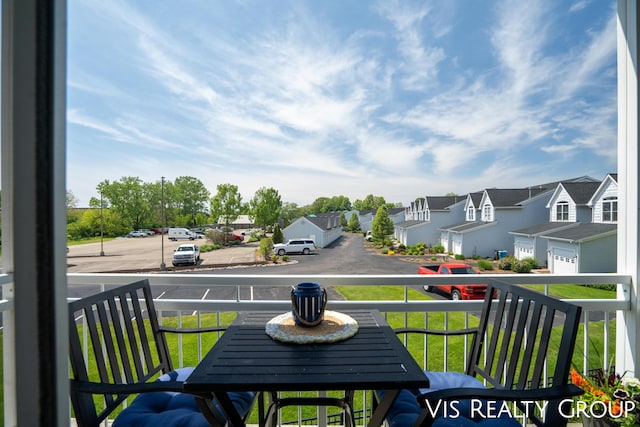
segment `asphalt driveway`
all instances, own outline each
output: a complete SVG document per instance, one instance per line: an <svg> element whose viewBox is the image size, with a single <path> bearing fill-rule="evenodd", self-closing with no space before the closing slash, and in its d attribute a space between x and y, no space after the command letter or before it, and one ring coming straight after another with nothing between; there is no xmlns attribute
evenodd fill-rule
<svg viewBox="0 0 640 427"><path fill-rule="evenodd" d="M416 274L418 264L411 262L402 261L403 257L381 255L377 251L365 248L363 244L363 238L361 234L343 233L342 237L327 247L319 249L314 253L309 255L292 254L288 257L294 263L269 267L270 271L266 272L264 267L256 267L238 268L223 270L216 270L215 274L333 274L343 274L347 275L366 274Z"/></svg>
<svg viewBox="0 0 640 427"><path fill-rule="evenodd" d="M181 270L180 273L202 274L287 275L343 274L347 275L368 274L416 274L418 263L403 261L404 257L380 255L378 251L364 248L362 234L344 233L342 237L328 247L319 249L311 255L293 254L289 255L290 263L274 265L251 265L256 259L257 243L245 243L240 246L213 251L203 254L203 265L196 269ZM154 267L158 273L161 259L160 236L131 239L117 239L104 245L105 256L99 256L100 248L99 244L74 246L69 249L69 272L102 272L131 271L137 264L142 271ZM236 286L231 286L205 290L201 287L163 286L154 288L154 293L164 298L232 299L236 297ZM285 288L255 288L253 298L272 300L289 299L289 290ZM98 291L92 286L75 286L69 290L69 297L78 297ZM177 243L165 244L165 262L170 265L170 255ZM232 268L202 268L208 265L217 266L234 261L238 263ZM329 298L339 297L330 291Z"/></svg>

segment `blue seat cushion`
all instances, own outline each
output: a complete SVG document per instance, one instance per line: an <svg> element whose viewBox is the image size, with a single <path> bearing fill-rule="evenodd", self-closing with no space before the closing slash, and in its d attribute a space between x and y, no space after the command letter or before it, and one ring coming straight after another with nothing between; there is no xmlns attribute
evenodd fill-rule
<svg viewBox="0 0 640 427"><path fill-rule="evenodd" d="M420 394L444 389L457 388L486 388L483 384L473 377L458 372L438 372L424 371L431 384L428 389L414 390L402 390L389 411L386 418L390 427L409 427L413 425L424 409L418 403L417 399ZM472 411L470 399L446 404L442 402L434 418L433 427L487 427L508 426L521 427L521 423L504 413L498 415L498 411L489 412L485 402L478 401L474 402L474 411ZM380 398L384 395L384 391L377 391ZM436 404L430 409L436 413ZM491 406L500 407L498 402ZM485 418L486 413L490 415ZM483 405L478 408L479 404Z"/></svg>
<svg viewBox="0 0 640 427"><path fill-rule="evenodd" d="M131 404L119 414L113 424L114 427L196 427L209 427L210 425L200 411L198 407L194 396L187 394L172 392L154 392L139 394ZM255 395L251 392L233 392L228 394L240 415L245 416L251 408ZM156 381L185 381L194 369L192 366L175 370L159 377Z"/></svg>

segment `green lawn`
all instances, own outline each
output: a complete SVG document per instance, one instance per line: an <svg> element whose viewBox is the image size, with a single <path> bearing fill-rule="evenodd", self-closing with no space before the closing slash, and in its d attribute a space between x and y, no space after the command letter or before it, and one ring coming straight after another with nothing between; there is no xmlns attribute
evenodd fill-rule
<svg viewBox="0 0 640 427"><path fill-rule="evenodd" d="M80 240L68 240L67 242L67 246L71 246L80 245L91 243L97 243L101 241L101 239L98 235L98 237L89 238ZM102 241L105 242L110 241L115 239L115 237L103 237Z"/></svg>

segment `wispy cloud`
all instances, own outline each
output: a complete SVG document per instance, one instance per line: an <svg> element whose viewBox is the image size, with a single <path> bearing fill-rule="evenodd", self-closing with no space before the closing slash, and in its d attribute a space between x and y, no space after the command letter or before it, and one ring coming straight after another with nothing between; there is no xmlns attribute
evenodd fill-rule
<svg viewBox="0 0 640 427"><path fill-rule="evenodd" d="M572 4L571 5L569 9L569 12L577 12L586 8L591 1L592 0L580 0L576 1Z"/></svg>
<svg viewBox="0 0 640 427"><path fill-rule="evenodd" d="M319 195L298 184L312 177L317 188L329 195L349 192L356 194L385 193L391 201L411 200L426 193L461 192L489 182L493 174L522 172L524 178L538 176L537 169L521 159L543 159L544 169L580 155L599 156L615 166L615 75L615 12L610 6L608 20L590 22L579 35L565 33L557 17L596 6L588 2L507 1L482 9L481 30L474 33L489 50L480 54L469 49L461 35L465 5L453 1L437 8L430 3L399 1L353 4L349 19L340 15L349 11L311 2L229 4L197 3L186 9L163 3L153 10L142 9L134 3L115 0L110 2L77 2L72 4L71 36L91 39L72 43L70 62L70 149L80 145L77 128L113 147L114 162L121 145L149 157L156 170L138 165L145 174L168 168L177 175L194 175L209 183L233 182L253 190L265 185L277 186L286 199L310 201ZM444 175L453 188L427 187ZM284 169L293 181L282 182ZM500 162L509 162L510 168L500 167ZM77 27L87 28L79 37Z"/></svg>
<svg viewBox="0 0 640 427"><path fill-rule="evenodd" d="M415 4L396 1L381 1L376 4L380 14L392 22L395 28L395 38L397 42L397 49L403 61L398 66L398 71L402 76L401 80L405 88L411 90L424 90L434 81L438 73L438 66L446 57L443 49L428 43L429 34L424 31L425 26L423 22L430 12L430 6L419 3ZM449 30L439 26L438 37Z"/></svg>

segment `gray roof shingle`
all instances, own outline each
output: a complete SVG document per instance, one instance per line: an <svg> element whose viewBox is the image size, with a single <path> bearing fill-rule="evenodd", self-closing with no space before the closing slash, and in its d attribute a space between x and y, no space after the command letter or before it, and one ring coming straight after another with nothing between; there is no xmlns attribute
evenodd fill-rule
<svg viewBox="0 0 640 427"><path fill-rule="evenodd" d="M601 182L564 182L560 184L565 188L565 189L573 201L578 205L586 205L594 194L601 184Z"/></svg>
<svg viewBox="0 0 640 427"><path fill-rule="evenodd" d="M603 236L617 232L617 224L593 223L588 223L586 224L580 224L576 227L566 229L543 235L543 237L551 239L568 241L569 242L580 242L598 237Z"/></svg>
<svg viewBox="0 0 640 427"><path fill-rule="evenodd" d="M426 197L429 210L444 210L448 208L452 205L466 200L467 195L463 196L430 196Z"/></svg>
<svg viewBox="0 0 640 427"><path fill-rule="evenodd" d="M547 234L576 226L581 223L575 222L549 222L540 224L509 232L511 234L515 234L529 236L527 237L539 236Z"/></svg>

